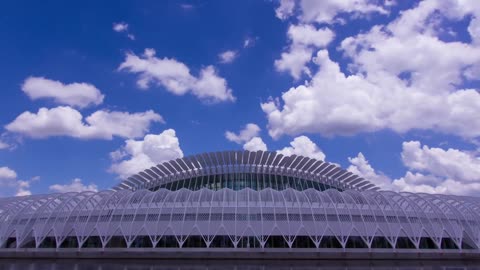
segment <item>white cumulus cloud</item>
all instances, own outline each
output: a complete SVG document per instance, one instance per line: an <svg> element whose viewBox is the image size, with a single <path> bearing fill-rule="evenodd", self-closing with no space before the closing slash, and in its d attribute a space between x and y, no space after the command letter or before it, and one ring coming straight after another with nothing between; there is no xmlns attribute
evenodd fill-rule
<svg viewBox="0 0 480 270"><path fill-rule="evenodd" d="M135 36L129 32L129 26L127 23L123 22L119 22L117 23L113 23L113 30L116 32L123 33L121 32L126 33L127 37L132 40L135 40Z"/></svg>
<svg viewBox="0 0 480 270"><path fill-rule="evenodd" d="M113 161L109 171L116 174L121 178L124 179L143 170L147 169L162 162L183 157L183 153L174 129L168 129L157 135L155 134L148 134L141 140L129 140L125 141L125 145L121 148L110 154Z"/></svg>
<svg viewBox="0 0 480 270"><path fill-rule="evenodd" d="M391 189L391 179L387 176L380 172L377 172L370 164L363 154L360 152L357 156L352 158L350 157L348 158L350 165L347 170L359 176L360 176L374 184L383 189Z"/></svg>
<svg viewBox="0 0 480 270"><path fill-rule="evenodd" d="M10 145L4 142L0 141L0 150L6 149L10 147Z"/></svg>
<svg viewBox="0 0 480 270"><path fill-rule="evenodd" d="M33 100L44 98L52 99L57 103L83 108L92 105L98 105L103 102L104 96L95 86L87 83L77 83L65 84L59 81L52 80L42 77L28 77L22 85L22 91L24 92Z"/></svg>
<svg viewBox="0 0 480 270"><path fill-rule="evenodd" d="M15 179L17 176L16 172L8 167L7 167L3 166L5 167L0 167L0 179L2 180L6 180Z"/></svg>
<svg viewBox="0 0 480 270"><path fill-rule="evenodd" d="M418 192L439 193L463 195L474 195L480 193L480 156L472 152L467 152L452 148L445 150L441 148L430 147L426 145L422 146L420 142L416 141L403 142L402 159L404 164L409 170L404 177L393 181L393 185L400 190Z"/></svg>
<svg viewBox="0 0 480 270"><path fill-rule="evenodd" d="M30 183L36 179L34 178L29 181L22 180L18 179L17 173L12 169L8 167L4 166L0 168L0 190L1 188L0 196L10 196L14 194L16 196L22 196L31 195L30 189Z"/></svg>
<svg viewBox="0 0 480 270"><path fill-rule="evenodd" d="M249 123L237 134L231 131L227 131L225 132L225 136L228 140L236 143L239 144L246 142L250 140L254 137L257 137L259 133L261 130L259 126L253 123Z"/></svg>
<svg viewBox="0 0 480 270"><path fill-rule="evenodd" d="M49 188L51 191L60 193L75 192L92 191L97 192L98 190L98 186L92 183L88 185L83 184L81 179L80 178L76 178L71 181L71 183L63 185L59 184L55 184L50 186Z"/></svg>
<svg viewBox="0 0 480 270"><path fill-rule="evenodd" d="M477 153L458 150L459 149L445 149L423 146L417 141L403 142L403 149L401 154L403 163L408 169L403 177L392 179L386 175L374 169L362 153L359 153L357 157L349 158L350 164L348 170L375 184L381 188L387 190L444 194L465 195L477 195L480 190L480 157Z"/></svg>
<svg viewBox="0 0 480 270"><path fill-rule="evenodd" d="M148 89L152 83L162 86L168 91L177 95L182 95L190 93L198 97L199 99L211 102L219 102L234 101L235 99L230 88L228 88L226 80L218 75L213 66L209 66L202 68L198 77L192 75L189 68L183 63L171 58L159 58L155 57L155 49L145 49L143 56L138 56L132 53L127 53L125 60L118 68L120 70L125 70L131 73L139 74L137 85L143 89Z"/></svg>
<svg viewBox="0 0 480 270"><path fill-rule="evenodd" d="M275 60L274 65L278 71L289 71L290 75L296 79L299 79L303 73L304 73L310 76L311 72L306 65L311 60L314 47L315 48L322 48L327 46L334 38L334 32L327 28L316 29L313 25L290 25L288 32L288 37L291 43L287 51L282 52L280 59Z"/></svg>
<svg viewBox="0 0 480 270"><path fill-rule="evenodd" d="M330 23L341 22L337 16L344 14L348 14L350 18L364 17L372 13L388 14L388 7L392 5L392 1L390 0L381 1L359 0L344 0L340 1L336 0L324 0L320 1L314 0L302 0L298 1L290 0L281 0L279 5L275 11L278 18L284 20L295 14L296 6L300 14L299 15L299 19L304 22Z"/></svg>
<svg viewBox="0 0 480 270"><path fill-rule="evenodd" d="M480 36L477 32L480 9L470 1L437 1L426 0L400 14L397 19L384 26L380 25L375 26L369 31L342 40L340 48L352 62L348 65L349 75L342 71L337 63L331 60L326 50L320 50L313 59L312 72L303 64L309 61L309 52L291 46L293 56L287 53L281 57L285 59L283 65L277 68L290 71L292 75L297 78L303 73L313 73L312 79L285 92L280 99L276 98L262 104L262 109L267 115L270 136L277 138L285 133L293 136L304 133L319 133L325 136L344 135L351 135L388 129L401 133L416 129L425 130L433 130L440 133L453 134L467 138L474 138L480 135L480 118L476 117L480 112L480 95L478 89L462 88L462 83L477 79L480 71L480 47L476 38ZM309 21L325 22L335 18L329 14L339 14L335 10L385 13L382 6L375 6L368 1L301 1L302 19ZM473 41L445 41L440 37L445 30L442 21L460 21L465 19L470 20L467 29ZM383 6L390 6L390 2L385 1Z"/></svg>
<svg viewBox="0 0 480 270"><path fill-rule="evenodd" d="M308 137L304 136L300 136L295 138L290 142L290 146L277 151L279 153L288 156L295 155L304 156L324 161L326 156L320 148L312 141Z"/></svg>
<svg viewBox="0 0 480 270"><path fill-rule="evenodd" d="M341 72L339 65L331 60L326 50L320 50L314 62L320 67L318 71L308 83L290 89L282 95L282 100L276 99L261 104L262 110L267 114L269 133L273 138L277 138L284 134L294 135L304 133L319 133L325 136L342 135L351 135L363 132L371 132L386 129L391 129L398 132L404 132L414 129L429 129L451 134L455 134L465 137L474 137L480 135L480 118L475 116L480 113L480 94L474 89L464 89L452 92L442 92L440 88L434 93L418 89L410 86L399 78L384 72L384 77L372 79L361 74L357 74L348 76Z"/></svg>
<svg viewBox="0 0 480 270"><path fill-rule="evenodd" d="M249 140L243 145L243 149L249 151L265 151L267 150L267 146L260 137L254 137Z"/></svg>
<svg viewBox="0 0 480 270"><path fill-rule="evenodd" d="M220 53L218 56L221 63L230 63L234 61L238 55L238 51L228 50L227 51Z"/></svg>
<svg viewBox="0 0 480 270"><path fill-rule="evenodd" d="M83 139L111 139L115 136L126 138L133 138L142 136L149 130L151 123L156 122L164 123L163 118L158 114L150 110L145 112L133 113L101 110L93 113L84 119L80 112L68 106L62 106L51 109L40 108L36 114L28 111L21 114L12 122L4 126L8 131L22 134L32 138L45 138L53 136L66 136Z"/></svg>

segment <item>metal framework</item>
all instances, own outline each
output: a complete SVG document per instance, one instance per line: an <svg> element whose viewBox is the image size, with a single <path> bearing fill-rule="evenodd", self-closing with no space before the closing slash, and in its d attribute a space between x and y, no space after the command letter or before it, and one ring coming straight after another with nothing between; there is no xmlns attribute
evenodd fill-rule
<svg viewBox="0 0 480 270"><path fill-rule="evenodd" d="M341 190L353 189L358 190L379 190L376 186L368 181L331 163L296 155L286 156L275 152L263 151L252 152L248 151L226 151L220 152L205 153L165 162L130 177L116 186L114 190L129 189L127 190L153 189L166 186L170 183L177 183L182 180L210 176L221 175L225 176L223 180L228 182L222 182L222 178L216 180L217 186L234 189L241 189L233 183L246 178L247 175L252 174L261 179L265 175L300 178L304 180L322 184ZM281 187L271 179L262 179L256 189L271 187ZM285 185L282 189L289 186Z"/></svg>
<svg viewBox="0 0 480 270"><path fill-rule="evenodd" d="M287 157L269 152L224 152L199 155L167 162L133 176L112 190L88 192L40 195L0 199L0 248L114 248L118 247L129 248L141 247L162 248L310 248L319 250L323 248L406 249L429 249L440 252L444 249L478 251L480 246L480 199L472 197L390 192L378 190L366 181L331 164L297 156ZM229 186L228 179L251 179L242 184ZM222 158L223 162L209 163L205 161L207 157ZM202 179L210 179L205 186L192 184ZM269 180L270 185L259 185L260 178ZM172 186L168 189L166 185L181 181L185 184ZM211 175L231 175L227 177L211 178ZM316 188L312 181L325 184ZM241 178L253 172L254 178ZM159 174L167 169L170 173Z"/></svg>

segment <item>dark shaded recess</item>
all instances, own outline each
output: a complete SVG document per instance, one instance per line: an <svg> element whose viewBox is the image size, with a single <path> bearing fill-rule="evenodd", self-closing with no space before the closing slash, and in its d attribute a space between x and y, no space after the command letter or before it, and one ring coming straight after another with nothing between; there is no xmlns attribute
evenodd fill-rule
<svg viewBox="0 0 480 270"><path fill-rule="evenodd" d="M323 236L319 246L321 248L342 248L342 246L338 239L334 236Z"/></svg>
<svg viewBox="0 0 480 270"><path fill-rule="evenodd" d="M471 239L467 238L463 238L462 241L462 249L475 249L475 245L473 241Z"/></svg>
<svg viewBox="0 0 480 270"><path fill-rule="evenodd" d="M60 248L78 248L79 245L77 237L71 236L67 237L66 237L60 245Z"/></svg>
<svg viewBox="0 0 480 270"><path fill-rule="evenodd" d="M34 248L36 247L36 243L34 238L32 237L27 240L25 241L24 242L21 246L21 248Z"/></svg>
<svg viewBox="0 0 480 270"><path fill-rule="evenodd" d="M199 235L191 235L187 237L183 245L182 244L182 248L205 248L207 247L205 242L201 236Z"/></svg>
<svg viewBox="0 0 480 270"><path fill-rule="evenodd" d="M374 237L372 241L371 248L382 248L391 249L392 247L392 246L385 237Z"/></svg>
<svg viewBox="0 0 480 270"><path fill-rule="evenodd" d="M289 248L288 244L283 236L273 235L271 235L267 240L264 247L267 248Z"/></svg>
<svg viewBox="0 0 480 270"><path fill-rule="evenodd" d="M259 240L254 236L243 236L245 237L241 237L237 245L238 248L261 248L261 245Z"/></svg>
<svg viewBox="0 0 480 270"><path fill-rule="evenodd" d="M9 237L2 248L16 248L17 242L16 243L16 238L14 237Z"/></svg>
<svg viewBox="0 0 480 270"><path fill-rule="evenodd" d="M102 244L101 240L99 236L91 236L89 237L88 237L84 243L83 242L82 248L102 248Z"/></svg>
<svg viewBox="0 0 480 270"><path fill-rule="evenodd" d="M156 245L155 247L158 248L178 248L180 247L178 243L176 238L173 236L163 236Z"/></svg>
<svg viewBox="0 0 480 270"><path fill-rule="evenodd" d="M292 248L316 248L315 244L309 236L297 236L292 244Z"/></svg>
<svg viewBox="0 0 480 270"><path fill-rule="evenodd" d="M57 247L55 238L53 237L45 237L45 238L40 244L38 247L39 248L55 248Z"/></svg>
<svg viewBox="0 0 480 270"><path fill-rule="evenodd" d="M423 238L420 238L419 248L422 249L435 249L439 248L437 246L431 238L425 237L421 237Z"/></svg>
<svg viewBox="0 0 480 270"><path fill-rule="evenodd" d="M151 240L149 236L141 235L139 236L137 236L130 246L132 248L152 248L153 246Z"/></svg>
<svg viewBox="0 0 480 270"><path fill-rule="evenodd" d="M368 248L368 246L361 237L355 236L350 236L347 241L346 244L346 248Z"/></svg>
<svg viewBox="0 0 480 270"><path fill-rule="evenodd" d="M452 239L448 238L442 238L441 245L441 249L459 249L457 244L455 244L455 243Z"/></svg>
<svg viewBox="0 0 480 270"><path fill-rule="evenodd" d="M107 242L106 247L107 248L127 248L127 244L123 236L114 236Z"/></svg>
<svg viewBox="0 0 480 270"><path fill-rule="evenodd" d="M216 235L210 244L209 248L234 248L234 244L233 243L228 235Z"/></svg>
<svg viewBox="0 0 480 270"><path fill-rule="evenodd" d="M415 246L413 242L407 237L400 237L397 239L396 248L399 249L415 249Z"/></svg>

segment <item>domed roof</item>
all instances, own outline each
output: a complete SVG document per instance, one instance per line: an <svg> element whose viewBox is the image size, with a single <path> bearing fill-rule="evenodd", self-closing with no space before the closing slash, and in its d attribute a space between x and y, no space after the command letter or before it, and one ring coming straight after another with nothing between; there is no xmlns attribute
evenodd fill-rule
<svg viewBox="0 0 480 270"><path fill-rule="evenodd" d="M113 188L115 190L133 190L148 189L153 190L171 183L192 179L196 181L201 177L214 175L219 176L227 176L235 180L247 174L254 175L267 175L279 177L287 177L324 185L328 188L334 188L340 190L378 190L378 187L366 180L331 163L298 155L287 156L271 151L226 151L222 152L216 152L204 153L173 160L167 161L145 170L128 178ZM241 188L252 188L248 183Z"/></svg>

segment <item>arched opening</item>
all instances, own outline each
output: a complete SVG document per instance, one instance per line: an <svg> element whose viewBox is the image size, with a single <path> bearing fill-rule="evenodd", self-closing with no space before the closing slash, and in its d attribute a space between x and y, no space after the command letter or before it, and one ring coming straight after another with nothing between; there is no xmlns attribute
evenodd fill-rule
<svg viewBox="0 0 480 270"><path fill-rule="evenodd" d="M174 236L168 235L161 237L161 238L158 242L155 247L158 248L179 248L179 245L177 240Z"/></svg>
<svg viewBox="0 0 480 270"><path fill-rule="evenodd" d="M319 246L321 248L342 248L342 246L341 244L335 236L323 236Z"/></svg>
<svg viewBox="0 0 480 270"><path fill-rule="evenodd" d="M216 235L210 244L209 248L234 248L234 244L233 243L228 235Z"/></svg>
<svg viewBox="0 0 480 270"><path fill-rule="evenodd" d="M437 246L431 238L427 237L422 237L421 239L420 237L419 249L435 249L439 248Z"/></svg>
<svg viewBox="0 0 480 270"><path fill-rule="evenodd" d="M77 237L71 236L67 236L62 242L59 247L62 248L78 248L79 245Z"/></svg>
<svg viewBox="0 0 480 270"><path fill-rule="evenodd" d="M203 236L197 235L189 235L182 246L182 248L205 248L207 247L205 242L202 237Z"/></svg>
<svg viewBox="0 0 480 270"><path fill-rule="evenodd" d="M385 237L384 237L376 236L378 237L374 237L372 240L371 248L375 248L390 249L392 248L392 246Z"/></svg>
<svg viewBox="0 0 480 270"><path fill-rule="evenodd" d="M441 243L441 249L459 249L456 243L450 238L442 238Z"/></svg>
<svg viewBox="0 0 480 270"><path fill-rule="evenodd" d="M315 244L309 236L304 236L301 235L297 236L292 244L292 248L316 248Z"/></svg>
<svg viewBox="0 0 480 270"><path fill-rule="evenodd" d="M141 235L139 236L137 236L130 246L132 248L152 248L153 246L149 236Z"/></svg>
<svg viewBox="0 0 480 270"><path fill-rule="evenodd" d="M5 243L3 247L6 248L16 248L16 246L17 242L15 237L9 237Z"/></svg>
<svg viewBox="0 0 480 270"><path fill-rule="evenodd" d="M34 238L33 237L29 237L28 239L24 241L22 245L19 247L24 248L34 248L36 247L36 243Z"/></svg>
<svg viewBox="0 0 480 270"><path fill-rule="evenodd" d="M127 248L127 244L123 236L113 236L107 243L105 247L108 248Z"/></svg>
<svg viewBox="0 0 480 270"><path fill-rule="evenodd" d="M89 236L84 243L83 242L82 248L102 248L102 244L101 240L99 236Z"/></svg>
<svg viewBox="0 0 480 270"><path fill-rule="evenodd" d="M38 247L39 248L56 248L56 241L54 237L45 237L43 241L42 241Z"/></svg>
<svg viewBox="0 0 480 270"><path fill-rule="evenodd" d="M267 240L264 247L267 248L289 248L288 244L285 240L283 236L275 235L271 235Z"/></svg>
<svg viewBox="0 0 480 270"><path fill-rule="evenodd" d="M361 237L357 236L350 236L347 241L346 244L346 248L368 248L367 244L364 241Z"/></svg>
<svg viewBox="0 0 480 270"><path fill-rule="evenodd" d="M475 249L475 245L476 246L473 241L469 238L463 238L462 241L462 245L461 243L462 249Z"/></svg>
<svg viewBox="0 0 480 270"><path fill-rule="evenodd" d="M396 245L397 250L398 249L416 249L416 248L413 242L407 237L398 237Z"/></svg>
<svg viewBox="0 0 480 270"><path fill-rule="evenodd" d="M261 245L257 238L254 236L243 236L245 237L241 237L237 245L237 248L261 248Z"/></svg>

